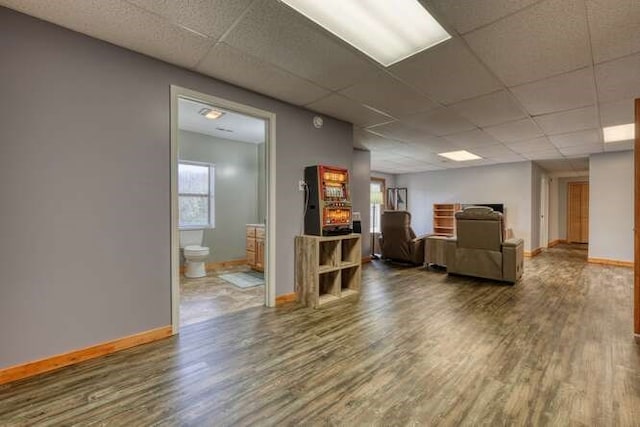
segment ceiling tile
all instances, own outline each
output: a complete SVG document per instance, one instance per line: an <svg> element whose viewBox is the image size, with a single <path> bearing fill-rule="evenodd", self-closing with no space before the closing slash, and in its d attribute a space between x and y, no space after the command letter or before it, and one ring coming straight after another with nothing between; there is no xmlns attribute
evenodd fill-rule
<svg viewBox="0 0 640 427"><path fill-rule="evenodd" d="M602 104L599 105L600 118L602 127L633 123L635 119L634 114L635 108L634 99L625 99L617 102Z"/></svg>
<svg viewBox="0 0 640 427"><path fill-rule="evenodd" d="M356 102L337 94L332 94L326 97L307 105L307 108L325 114L362 126L368 126L393 120L389 117L374 111L361 105Z"/></svg>
<svg viewBox="0 0 640 427"><path fill-rule="evenodd" d="M438 164L443 158L433 151L433 149L424 145L411 143L397 151L406 156L409 156L422 161L433 164Z"/></svg>
<svg viewBox="0 0 640 427"><path fill-rule="evenodd" d="M539 81L511 88L513 93L520 101L530 114L536 115L572 109L596 104L596 97L593 70L589 67L563 74Z"/></svg>
<svg viewBox="0 0 640 427"><path fill-rule="evenodd" d="M511 156L516 155L516 153L505 146L501 144L486 146L482 146L474 148L472 152L480 156L488 158L497 158L501 157L505 158Z"/></svg>
<svg viewBox="0 0 640 427"><path fill-rule="evenodd" d="M492 165L498 163L493 159L488 159L482 158L484 159L479 159L459 162L453 161L447 161L448 167L450 169L455 169L459 168L472 167ZM516 161L522 161L522 157L518 157ZM509 161L505 161L506 164Z"/></svg>
<svg viewBox="0 0 640 427"><path fill-rule="evenodd" d="M354 132L354 137L360 145L372 151L389 150L396 150L407 145L402 142L377 135L370 132L364 129L360 129Z"/></svg>
<svg viewBox="0 0 640 427"><path fill-rule="evenodd" d="M551 172L555 172L572 171L573 169L572 164L571 166L571 161L563 158L562 159L542 160L534 162L544 169Z"/></svg>
<svg viewBox="0 0 640 427"><path fill-rule="evenodd" d="M589 157L580 157L571 156L567 157L570 163L575 171L585 171L589 169Z"/></svg>
<svg viewBox="0 0 640 427"><path fill-rule="evenodd" d="M640 51L640 13L640 2L636 0L586 0L594 61L597 63L616 58Z"/></svg>
<svg viewBox="0 0 640 427"><path fill-rule="evenodd" d="M156 14L143 10L138 7L120 0L105 1L97 0L88 0L82 1L68 0L48 1L44 2L36 0L2 1L6 6L70 29L111 43L135 51L184 67L191 68L202 58L213 43L211 39L174 25Z"/></svg>
<svg viewBox="0 0 640 427"><path fill-rule="evenodd" d="M459 149L456 145L451 142L444 139L440 139L439 141L431 141L424 144L426 149L427 149L434 153L441 153L446 152L455 151Z"/></svg>
<svg viewBox="0 0 640 427"><path fill-rule="evenodd" d="M307 81L222 43L218 43L201 62L196 69L200 72L281 100L297 105L305 105L326 96L330 92Z"/></svg>
<svg viewBox="0 0 640 427"><path fill-rule="evenodd" d="M496 164L497 163L509 163L522 162L528 159L525 158L525 157L519 154L515 153L511 154L509 154L500 156L492 157L491 160L494 160Z"/></svg>
<svg viewBox="0 0 640 427"><path fill-rule="evenodd" d="M533 139L543 135L542 131L534 121L529 118L486 128L484 130L499 141L504 142L514 142Z"/></svg>
<svg viewBox="0 0 640 427"><path fill-rule="evenodd" d="M385 72L378 71L362 79L354 85L341 91L343 95L375 108L391 115L404 115L431 110L438 106L427 98Z"/></svg>
<svg viewBox="0 0 640 427"><path fill-rule="evenodd" d="M599 153L603 152L603 144L587 144L576 146L564 147L559 149L562 154L566 156L577 155L583 155L590 154Z"/></svg>
<svg viewBox="0 0 640 427"><path fill-rule="evenodd" d="M635 141L631 140L629 141L625 141L610 143L605 143L604 146L604 151L606 152L617 151L622 151L633 150L634 148L634 142Z"/></svg>
<svg viewBox="0 0 640 427"><path fill-rule="evenodd" d="M161 16L173 23L206 35L215 39L219 38L242 14L251 4L253 0L236 0L232 1L218 0L126 0L129 2Z"/></svg>
<svg viewBox="0 0 640 427"><path fill-rule="evenodd" d="M597 65L595 69L596 80L599 102L603 103L616 101L631 98L636 98L640 97L640 64L640 54L636 54L631 56Z"/></svg>
<svg viewBox="0 0 640 427"><path fill-rule="evenodd" d="M434 5L436 10L445 17L447 21L451 23L459 33L464 33L513 13L529 5L534 3L539 0L461 0L456 1L448 0L431 0L430 3Z"/></svg>
<svg viewBox="0 0 640 427"><path fill-rule="evenodd" d="M584 145L597 144L601 143L600 131L591 129L593 130L589 130L569 133L566 134L549 136L549 138L554 145L560 149L561 148Z"/></svg>
<svg viewBox="0 0 640 427"><path fill-rule="evenodd" d="M508 144L508 148L519 154L524 154L538 152L545 152L554 151L555 149L554 145L550 143L546 137L541 137L535 139L526 141Z"/></svg>
<svg viewBox="0 0 640 427"><path fill-rule="evenodd" d="M468 119L473 123L481 127L494 125L527 117L527 115L509 92L503 90L494 93L458 103L451 106L451 108L458 112L462 116Z"/></svg>
<svg viewBox="0 0 640 427"><path fill-rule="evenodd" d="M424 142L436 139L437 137L431 135L424 130L415 128L405 123L398 121L387 123L370 127L368 130L373 133L402 141L417 142Z"/></svg>
<svg viewBox="0 0 640 427"><path fill-rule="evenodd" d="M500 143L481 129L474 129L474 130L448 135L443 138L451 142L456 146L460 148L474 148L479 146L494 145Z"/></svg>
<svg viewBox="0 0 640 427"><path fill-rule="evenodd" d="M457 39L452 39L422 52L389 68L390 72L409 84L414 86L423 91L432 99L445 104L449 104L495 91L502 87L499 81L478 61L461 40Z"/></svg>
<svg viewBox="0 0 640 427"><path fill-rule="evenodd" d="M461 117L452 110L445 107L440 108L430 112L417 114L405 117L401 121L416 128L423 129L434 135L441 136L470 130L476 128L473 124L467 120Z"/></svg>
<svg viewBox="0 0 640 427"><path fill-rule="evenodd" d="M404 157L395 150L382 150L378 151L371 151L371 159L376 161L383 160L398 162L400 160Z"/></svg>
<svg viewBox="0 0 640 427"><path fill-rule="evenodd" d="M557 159L562 158L562 154L555 148L553 150L545 151L536 151L528 153L523 153L522 156L530 160L538 160Z"/></svg>
<svg viewBox="0 0 640 427"><path fill-rule="evenodd" d="M471 47L488 66L509 86L530 82L586 66L591 64L591 56L583 0L548 0L536 4L495 23L472 32L464 36Z"/></svg>
<svg viewBox="0 0 640 427"><path fill-rule="evenodd" d="M374 65L345 46L333 36L282 3L273 1L263 1L251 9L224 39L227 44L276 65L326 88L338 90L356 82L360 77L377 69Z"/></svg>
<svg viewBox="0 0 640 427"><path fill-rule="evenodd" d="M534 117L534 119L546 134L550 135L577 131L587 129L591 129L599 127L599 123L596 108L592 106L572 110L542 115Z"/></svg>

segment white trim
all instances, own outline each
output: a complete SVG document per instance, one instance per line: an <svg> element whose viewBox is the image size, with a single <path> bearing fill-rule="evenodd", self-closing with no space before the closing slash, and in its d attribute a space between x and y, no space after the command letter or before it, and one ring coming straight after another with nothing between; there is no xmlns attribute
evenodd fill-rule
<svg viewBox="0 0 640 427"><path fill-rule="evenodd" d="M266 120L267 132L265 157L266 165L267 195L266 199L267 205L265 259L265 306L270 307L275 307L276 264L276 155L276 117L275 113L270 112L177 86L171 85L170 89L171 103L171 175L170 179L171 199L171 314L173 334L177 334L179 330L179 310L180 302L179 279L179 248L177 175L178 155L178 98L185 98L206 103L215 106Z"/></svg>
<svg viewBox="0 0 640 427"><path fill-rule="evenodd" d="M549 196L550 190L548 176L543 175L540 180L541 187L540 188L540 210L539 214L540 218L539 227L539 246L543 248L547 248L549 241Z"/></svg>

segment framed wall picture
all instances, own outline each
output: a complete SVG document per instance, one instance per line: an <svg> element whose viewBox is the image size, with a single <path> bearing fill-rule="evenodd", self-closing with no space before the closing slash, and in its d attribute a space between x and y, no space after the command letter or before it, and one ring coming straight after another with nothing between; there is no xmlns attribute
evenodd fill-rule
<svg viewBox="0 0 640 427"><path fill-rule="evenodd" d="M406 186L399 188L387 188L387 210L408 210L408 195Z"/></svg>

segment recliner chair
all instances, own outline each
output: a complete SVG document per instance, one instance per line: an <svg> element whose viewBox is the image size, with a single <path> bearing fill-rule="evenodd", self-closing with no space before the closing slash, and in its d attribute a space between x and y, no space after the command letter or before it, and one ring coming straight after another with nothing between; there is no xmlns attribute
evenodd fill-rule
<svg viewBox="0 0 640 427"><path fill-rule="evenodd" d="M424 248L426 235L416 237L416 236L410 225L411 219L411 214L406 211L384 211L381 216L381 234L379 241L382 258L414 264L416 265L424 263Z"/></svg>
<svg viewBox="0 0 640 427"><path fill-rule="evenodd" d="M502 214L487 207L470 206L455 214L457 238L451 238L446 244L446 264L448 273L458 274L492 279L514 283L520 278L523 272L524 244L522 239L514 238L505 240L505 228Z"/></svg>

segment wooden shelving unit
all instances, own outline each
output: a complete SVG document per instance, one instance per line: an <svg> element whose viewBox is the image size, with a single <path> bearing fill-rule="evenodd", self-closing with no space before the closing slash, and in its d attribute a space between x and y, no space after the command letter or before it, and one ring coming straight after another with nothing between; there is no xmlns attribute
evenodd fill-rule
<svg viewBox="0 0 640 427"><path fill-rule="evenodd" d="M455 224L455 213L461 209L460 203L450 203L446 204L433 204L433 231L435 235L451 237L456 235Z"/></svg>
<svg viewBox="0 0 640 427"><path fill-rule="evenodd" d="M325 304L345 298L359 295L361 283L361 234L350 234L341 236L314 236L308 235L296 236L295 243L296 262L295 275L295 289L298 301L307 306L317 308Z"/></svg>

